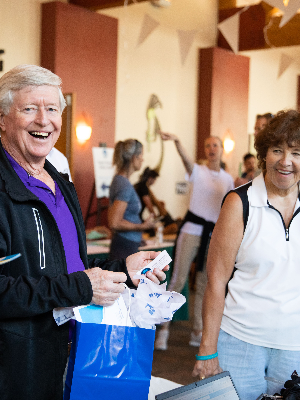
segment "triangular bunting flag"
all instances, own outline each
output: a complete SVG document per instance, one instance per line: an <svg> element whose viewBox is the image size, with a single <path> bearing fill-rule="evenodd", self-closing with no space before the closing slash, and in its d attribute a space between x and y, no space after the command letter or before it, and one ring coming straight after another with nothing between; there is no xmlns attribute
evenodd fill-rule
<svg viewBox="0 0 300 400"><path fill-rule="evenodd" d="M149 15L145 14L143 21L142 27L140 33L140 34L137 45L138 46L143 43L148 36L161 24L155 20L151 17Z"/></svg>
<svg viewBox="0 0 300 400"><path fill-rule="evenodd" d="M196 34L198 32L195 30L189 31L177 30L179 42L181 58L182 65L184 65L186 59L193 42Z"/></svg>
<svg viewBox="0 0 300 400"><path fill-rule="evenodd" d="M279 68L278 75L278 79L286 70L294 61L295 60L291 57L287 55L282 53L281 55Z"/></svg>
<svg viewBox="0 0 300 400"><path fill-rule="evenodd" d="M283 12L283 16L280 22L279 27L280 28L286 24L297 12L297 11L300 7L300 0L289 0L287 4L288 5L285 5L283 0L263 0L267 3L272 6L277 8Z"/></svg>
<svg viewBox="0 0 300 400"><path fill-rule="evenodd" d="M237 53L239 48L239 28L240 12L237 12L237 13L218 24L218 28L223 35L230 46L234 52L235 53Z"/></svg>

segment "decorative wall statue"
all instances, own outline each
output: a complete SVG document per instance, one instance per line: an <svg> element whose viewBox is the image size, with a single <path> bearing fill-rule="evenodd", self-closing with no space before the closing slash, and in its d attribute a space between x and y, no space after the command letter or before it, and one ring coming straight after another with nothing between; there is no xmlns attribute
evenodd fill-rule
<svg viewBox="0 0 300 400"><path fill-rule="evenodd" d="M160 172L161 167L163 159L164 149L164 144L161 138L160 133L161 129L160 126L159 121L156 115L156 108L162 108L162 104L156 95L152 94L149 101L146 114L147 119L148 123L148 127L146 133L146 140L148 144L148 148L150 149L150 144L155 141L159 138L161 145L161 153L158 165L154 168L156 172Z"/></svg>

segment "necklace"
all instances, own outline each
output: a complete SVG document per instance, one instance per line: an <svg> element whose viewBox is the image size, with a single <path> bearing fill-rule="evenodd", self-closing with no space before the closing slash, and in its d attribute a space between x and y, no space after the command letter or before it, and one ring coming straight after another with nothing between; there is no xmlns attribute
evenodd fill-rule
<svg viewBox="0 0 300 400"><path fill-rule="evenodd" d="M25 170L29 177L30 176L37 176L42 174L44 170L44 166L40 167L42 168L38 170L36 168L36 170L32 167L31 166L29 162L26 164L22 161L20 161L18 156L15 156L14 151L13 152L11 148L9 151L3 143L2 144L2 145L5 151L7 151L14 160ZM28 165L30 166L33 171L33 172L28 170Z"/></svg>

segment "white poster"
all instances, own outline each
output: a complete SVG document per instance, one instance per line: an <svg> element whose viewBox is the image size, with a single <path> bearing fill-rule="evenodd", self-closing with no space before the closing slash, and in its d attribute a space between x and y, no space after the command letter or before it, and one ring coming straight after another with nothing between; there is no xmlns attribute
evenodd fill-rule
<svg viewBox="0 0 300 400"><path fill-rule="evenodd" d="M114 168L112 164L114 148L98 147L93 147L92 149L94 168L95 179L96 195L97 198L105 197L109 197L109 191L110 185L114 175Z"/></svg>

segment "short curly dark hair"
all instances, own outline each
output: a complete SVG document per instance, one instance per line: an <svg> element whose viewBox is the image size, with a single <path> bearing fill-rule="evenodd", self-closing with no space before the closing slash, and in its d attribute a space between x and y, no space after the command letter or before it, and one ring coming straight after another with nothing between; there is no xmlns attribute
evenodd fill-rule
<svg viewBox="0 0 300 400"><path fill-rule="evenodd" d="M275 146L285 143L290 147L297 145L300 145L300 113L295 110L289 110L285 111L279 111L268 123L266 127L256 134L254 146L257 152L258 166L264 171L266 168L266 161L265 161L268 149Z"/></svg>

